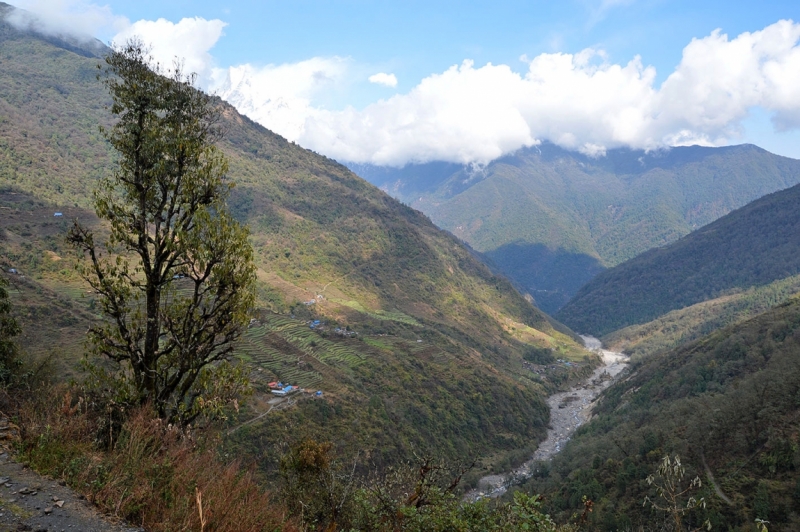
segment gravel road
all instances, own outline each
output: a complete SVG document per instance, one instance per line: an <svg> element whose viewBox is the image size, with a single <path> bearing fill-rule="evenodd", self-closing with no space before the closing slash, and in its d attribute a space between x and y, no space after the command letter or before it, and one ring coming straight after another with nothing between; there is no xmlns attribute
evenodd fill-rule
<svg viewBox="0 0 800 532"><path fill-rule="evenodd" d="M0 452L0 531L69 532L144 532L143 529L123 525L103 516L89 503L70 489L40 475L12 460L6 452Z"/></svg>

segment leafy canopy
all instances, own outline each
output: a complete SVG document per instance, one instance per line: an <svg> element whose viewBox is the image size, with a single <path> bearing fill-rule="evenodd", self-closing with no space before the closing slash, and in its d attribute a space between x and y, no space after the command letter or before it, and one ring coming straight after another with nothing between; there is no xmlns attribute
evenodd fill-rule
<svg viewBox="0 0 800 532"><path fill-rule="evenodd" d="M97 294L105 320L88 331L93 351L118 363L120 370L112 374L94 366L94 373L125 402L152 403L161 417L186 423L203 412L218 410L245 384L243 373L225 362L250 315L254 300L252 288L255 274L252 250L247 239L249 232L231 217L224 202L233 184L226 181L227 161L213 143L222 137L218 122L219 109L208 96L193 87L195 75L184 75L179 64L166 72L152 63L141 41L133 40L108 54L102 78L112 98L111 113L118 119L111 129L102 131L120 157L113 175L100 180L93 195L97 216L106 222L110 230L107 240L98 246L92 231L76 222L67 239L85 256L80 269Z"/></svg>

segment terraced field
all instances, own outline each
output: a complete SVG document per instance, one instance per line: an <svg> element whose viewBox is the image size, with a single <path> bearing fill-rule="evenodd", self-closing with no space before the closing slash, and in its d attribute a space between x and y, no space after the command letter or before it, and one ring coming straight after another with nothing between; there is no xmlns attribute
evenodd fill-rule
<svg viewBox="0 0 800 532"><path fill-rule="evenodd" d="M324 379L324 374L334 368L347 370L358 366L365 360L365 356L348 345L352 340L331 341L321 336L302 321L285 316L268 314L262 319L261 323L248 328L241 341L239 351L246 359L267 371L269 375L280 381L307 388L319 388Z"/></svg>
<svg viewBox="0 0 800 532"><path fill-rule="evenodd" d="M377 310L373 311L366 308L356 301L336 298L328 298L333 302L340 304L355 310L373 318L381 320L388 320L415 326L421 326L419 322L412 317L402 312L396 310L392 311Z"/></svg>
<svg viewBox="0 0 800 532"><path fill-rule="evenodd" d="M62 297L79 302L85 303L87 295L91 293L85 286L84 284L60 284L52 281L46 284L46 286Z"/></svg>
<svg viewBox="0 0 800 532"><path fill-rule="evenodd" d="M424 342L413 342L406 339L390 336L374 336L372 337L364 337L363 342L371 347L390 352L404 353L411 357L420 358L437 362L444 362L446 358L443 352L439 349Z"/></svg>

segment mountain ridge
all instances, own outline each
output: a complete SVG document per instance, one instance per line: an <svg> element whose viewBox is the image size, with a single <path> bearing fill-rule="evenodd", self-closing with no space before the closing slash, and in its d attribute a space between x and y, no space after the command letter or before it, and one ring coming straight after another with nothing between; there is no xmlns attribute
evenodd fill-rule
<svg viewBox="0 0 800 532"><path fill-rule="evenodd" d="M788 189L769 194L742 207L669 245L651 250L600 274L582 288L574 298L558 312L558 316L579 330L600 335L631 325L645 323L669 312L724 295L728 292L762 286L800 273L800 215L795 207L800 203L800 184Z"/></svg>
<svg viewBox="0 0 800 532"><path fill-rule="evenodd" d="M594 158L545 143L499 158L483 168L467 168L445 163L410 165L402 169L349 165L358 173L391 194L426 213L439 226L450 231L493 261L505 275L534 296L540 307L552 313L566 303L580 287L605 268L613 266L651 248L664 245L765 194L800 183L800 161L775 155L751 144L714 148L695 146L648 152L623 148L608 151L604 157Z"/></svg>

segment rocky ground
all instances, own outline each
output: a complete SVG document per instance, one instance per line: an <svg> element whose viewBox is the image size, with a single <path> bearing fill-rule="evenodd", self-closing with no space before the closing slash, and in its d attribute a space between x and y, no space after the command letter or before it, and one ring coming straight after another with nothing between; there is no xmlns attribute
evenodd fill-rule
<svg viewBox="0 0 800 532"><path fill-rule="evenodd" d="M611 384L616 376L627 366L627 357L623 354L602 349L600 341L591 337L583 337L586 347L596 351L602 356L604 364L596 369L590 377L568 391L552 395L548 399L551 415L547 438L540 444L531 459L512 471L504 474L486 476L481 478L476 489L468 493L466 498L473 500L485 497L498 497L507 491L508 487L530 477L531 466L536 462L549 460L562 449L576 429L590 418L592 406L599 394Z"/></svg>
<svg viewBox="0 0 800 532"><path fill-rule="evenodd" d="M8 451L8 445L0 445L0 532L14 531L53 532L79 531L84 532L144 532L143 529L125 525L109 517L101 515L85 498L60 483L42 476L34 472L13 460ZM5 418L0 418L0 441L6 443L18 437L15 433L17 428Z"/></svg>

